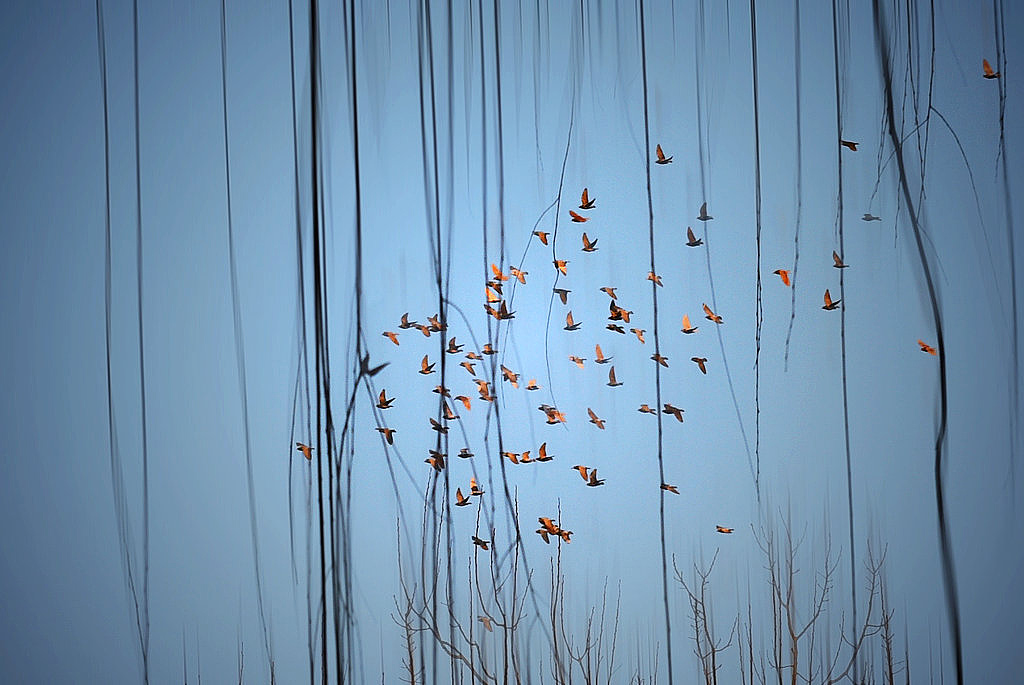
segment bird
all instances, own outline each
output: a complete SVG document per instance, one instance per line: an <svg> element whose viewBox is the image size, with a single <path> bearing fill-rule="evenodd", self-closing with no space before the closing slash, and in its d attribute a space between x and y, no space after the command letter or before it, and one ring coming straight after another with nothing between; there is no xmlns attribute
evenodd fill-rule
<svg viewBox="0 0 1024 685"><path fill-rule="evenodd" d="M563 260L557 259L552 261L556 269L561 272L562 275L567 275L567 265L569 262L569 260Z"/></svg>
<svg viewBox="0 0 1024 685"><path fill-rule="evenodd" d="M491 623L491 619L485 616L479 616L478 619L484 626L489 632L493 632L492 624ZM474 537L474 543L477 543L477 539ZM487 550L486 544L482 545Z"/></svg>
<svg viewBox="0 0 1024 685"><path fill-rule="evenodd" d="M778 269L773 272L774 274L779 275L782 282L785 286L790 286L790 282L789 271L784 269Z"/></svg>
<svg viewBox="0 0 1024 685"><path fill-rule="evenodd" d="M442 434L448 434L448 427L443 425L432 418L428 418L432 429Z"/></svg>
<svg viewBox="0 0 1024 685"><path fill-rule="evenodd" d="M449 340L449 343L446 352L452 354L456 354L461 352L465 345L460 345L456 343L456 338L454 337Z"/></svg>
<svg viewBox="0 0 1024 685"><path fill-rule="evenodd" d="M546 424L553 425L557 423L565 423L566 419L564 413L553 407L548 407L542 404L541 409L546 413Z"/></svg>
<svg viewBox="0 0 1024 685"><path fill-rule="evenodd" d="M587 484L588 487L593 487L600 486L605 484L605 479L597 479L597 469L594 469L590 474Z"/></svg>
<svg viewBox="0 0 1024 685"><path fill-rule="evenodd" d="M463 495L461 491L461 488L457 488L456 497L456 506L465 506L470 504L470 500Z"/></svg>
<svg viewBox="0 0 1024 685"><path fill-rule="evenodd" d="M681 424L683 420L682 414L685 410L676 407L669 403L664 403L663 413L668 414L674 415Z"/></svg>
<svg viewBox="0 0 1024 685"><path fill-rule="evenodd" d="M471 477L470 488L470 496L479 496L486 492L479 488L478 484L475 477ZM463 451L468 451L468 448L463 448L462 447ZM462 454L460 451L460 457Z"/></svg>
<svg viewBox="0 0 1024 685"><path fill-rule="evenodd" d="M548 455L546 448L546 442L543 442L538 451L538 455L536 461L540 462L544 462L549 461L553 459L553 455Z"/></svg>
<svg viewBox="0 0 1024 685"><path fill-rule="evenodd" d="M990 64L987 59L983 59L983 73L984 78L989 79L995 79L1000 78L1001 75L1000 72L994 72Z"/></svg>
<svg viewBox="0 0 1024 685"><path fill-rule="evenodd" d="M538 385L536 379L530 379L525 387L526 390L531 391L535 391L541 389L541 386Z"/></svg>
<svg viewBox="0 0 1024 685"><path fill-rule="evenodd" d="M862 216L862 220L867 222L874 221L881 221L881 217L875 216L870 213L866 213Z"/></svg>
<svg viewBox="0 0 1024 685"><path fill-rule="evenodd" d="M703 240L696 237L691 227L687 227L687 236L688 240L686 245L690 247L695 247L699 246L703 244Z"/></svg>
<svg viewBox="0 0 1024 685"><path fill-rule="evenodd" d="M668 366L668 358L663 356L658 353L654 353L656 354L651 355L650 359L654 361L667 368Z"/></svg>
<svg viewBox="0 0 1024 685"><path fill-rule="evenodd" d="M703 304L703 309L705 313L705 318L717 324L722 324L723 320L721 316L714 313L706 304Z"/></svg>
<svg viewBox="0 0 1024 685"><path fill-rule="evenodd" d="M544 530L548 531L549 533L557 535L560 529L549 517L539 517L538 520L542 526Z"/></svg>
<svg viewBox="0 0 1024 685"><path fill-rule="evenodd" d="M685 334L690 334L695 333L698 329L698 327L692 326L688 317L689 316L684 314L682 320L682 327L681 331ZM705 309L707 309L706 306L705 304Z"/></svg>
<svg viewBox="0 0 1024 685"><path fill-rule="evenodd" d="M516 453L508 451L503 451L502 456L507 458L514 464L519 464L519 453Z"/></svg>
<svg viewBox="0 0 1024 685"><path fill-rule="evenodd" d="M572 222L581 223L588 221L588 218L581 215L577 213L573 210L568 210L571 217Z"/></svg>
<svg viewBox="0 0 1024 685"><path fill-rule="evenodd" d="M379 399L376 407L383 410L391 408L393 401L394 403L395 398L388 399L386 396L386 391L383 387L379 395Z"/></svg>
<svg viewBox="0 0 1024 685"><path fill-rule="evenodd" d="M657 155L656 163L662 165L667 164L672 162L672 156L666 157L664 154L660 144L657 144L656 149L656 157Z"/></svg>
<svg viewBox="0 0 1024 685"><path fill-rule="evenodd" d="M480 361L484 358L474 351L469 352L465 355L467 359L476 361Z"/></svg>
<svg viewBox="0 0 1024 685"><path fill-rule="evenodd" d="M447 398L451 397L449 389L442 385L438 385L431 391L433 392Z"/></svg>
<svg viewBox="0 0 1024 685"><path fill-rule="evenodd" d="M570 543L570 536L574 533L572 531L561 529L559 531L559 535L566 544Z"/></svg>
<svg viewBox="0 0 1024 685"><path fill-rule="evenodd" d="M641 343L641 344L645 344L644 334L646 329L630 328L630 331L635 334L638 339Z"/></svg>
<svg viewBox="0 0 1024 685"><path fill-rule="evenodd" d="M553 292L559 296L561 301L563 305L567 305L567 296L572 290L557 288L553 288ZM564 265L563 267L563 275L564 273ZM557 267L557 261L556 264Z"/></svg>
<svg viewBox="0 0 1024 685"><path fill-rule="evenodd" d="M385 427L376 427L376 430L382 434L386 440L389 445L393 445L393 436L396 431L396 429Z"/></svg>
<svg viewBox="0 0 1024 685"><path fill-rule="evenodd" d="M303 456L308 460L311 461L313 448L305 444L300 442L296 442L296 451L302 452Z"/></svg>
<svg viewBox="0 0 1024 685"><path fill-rule="evenodd" d="M530 463L534 461L530 456L530 450L523 452L520 456L519 463L523 464Z"/></svg>
<svg viewBox="0 0 1024 685"><path fill-rule="evenodd" d="M566 325L564 326L564 330L569 331L574 331L579 329L582 323L575 322L572 315L571 309L566 316Z"/></svg>
<svg viewBox="0 0 1024 685"><path fill-rule="evenodd" d="M480 547L485 551L489 549L488 546L490 543L490 541L481 539L474 535L470 537L472 537L473 544ZM484 622L486 627L489 625L489 620ZM486 618L485 616L481 618Z"/></svg>
<svg viewBox="0 0 1024 685"><path fill-rule="evenodd" d="M401 318L401 322L398 327L402 329L407 329L416 326L416 322L410 322L408 318L408 313L404 313Z"/></svg>
<svg viewBox="0 0 1024 685"><path fill-rule="evenodd" d="M937 355L937 351L935 347L933 347L918 339L917 342L922 352L925 352L934 356Z"/></svg>
<svg viewBox="0 0 1024 685"><path fill-rule="evenodd" d="M428 355L424 355L424 356L421 362L421 368L419 372L420 374L427 375L434 372L433 370L434 364L428 364Z"/></svg>
<svg viewBox="0 0 1024 685"><path fill-rule="evenodd" d="M443 410L444 418L448 421L460 420L462 418L454 413L448 405L447 403L443 403Z"/></svg>
<svg viewBox="0 0 1024 685"><path fill-rule="evenodd" d="M597 239L590 241L585 231L582 236L583 247L581 251L588 252L593 252L597 250L596 243L597 245Z"/></svg>
<svg viewBox="0 0 1024 685"><path fill-rule="evenodd" d="M473 363L469 361L463 361L458 365L466 369L471 376L475 376L475 368Z"/></svg>
<svg viewBox="0 0 1024 685"><path fill-rule="evenodd" d="M503 376L503 380L510 382L514 388L518 388L518 382L519 374L515 373L506 367L502 364L500 367Z"/></svg>
<svg viewBox="0 0 1024 685"><path fill-rule="evenodd" d="M716 525L716 531L720 533L729 534L733 533L735 529L731 528L727 528L719 525Z"/></svg>
<svg viewBox="0 0 1024 685"><path fill-rule="evenodd" d="M647 276L647 280L652 281L655 285L664 287L660 276L656 275L654 271L650 271Z"/></svg>
<svg viewBox="0 0 1024 685"><path fill-rule="evenodd" d="M367 352L360 361L360 376L364 375L372 378L390 363L388 361L373 367L370 366L369 355Z"/></svg>
<svg viewBox="0 0 1024 685"><path fill-rule="evenodd" d="M617 299L617 296L615 292L615 288L606 286L599 289L606 294L613 300Z"/></svg>
<svg viewBox="0 0 1024 685"><path fill-rule="evenodd" d="M842 140L840 140L841 146L845 147L855 152L859 143L857 142Z"/></svg>
<svg viewBox="0 0 1024 685"><path fill-rule="evenodd" d="M461 458L471 458L475 455L468 449L470 448L463 447L457 456ZM478 493L470 493L473 494L480 494Z"/></svg>
<svg viewBox="0 0 1024 685"><path fill-rule="evenodd" d="M707 358L697 357L696 356L691 358L691 361L695 362L699 368L702 373L706 375L707 371L706 370L706 366Z"/></svg>
<svg viewBox="0 0 1024 685"><path fill-rule="evenodd" d="M586 210L593 209L595 206L595 199L589 198L588 193L588 189L584 188L582 192L581 199L581 204L579 205L579 209Z"/></svg>
<svg viewBox="0 0 1024 685"><path fill-rule="evenodd" d="M632 311L618 306L613 299L609 304L609 311L610 313L608 319L612 321L622 321L629 324Z"/></svg>
<svg viewBox="0 0 1024 685"><path fill-rule="evenodd" d="M414 327L421 331L424 336L429 338L431 334L431 330L429 326L421 324L415 324Z"/></svg>
<svg viewBox="0 0 1024 685"><path fill-rule="evenodd" d="M499 320L506 320L514 318L516 312L510 312L508 311L506 302L503 300L500 304L499 308L495 316Z"/></svg>
<svg viewBox="0 0 1024 685"><path fill-rule="evenodd" d="M676 486L665 483L662 483L660 487L664 490L677 494L680 494Z"/></svg>
<svg viewBox="0 0 1024 685"><path fill-rule="evenodd" d="M827 288L824 294L824 304L821 309L828 310L832 310L837 309L839 304L842 300L837 300L833 302L830 296L829 290Z"/></svg>
<svg viewBox="0 0 1024 685"><path fill-rule="evenodd" d="M431 330L435 332L446 330L447 326L440 322L438 315L428 316L428 321L430 325Z"/></svg>
<svg viewBox="0 0 1024 685"><path fill-rule="evenodd" d="M584 363L587 359L574 355L570 355L569 360L573 362L580 368L584 368Z"/></svg>
<svg viewBox="0 0 1024 685"><path fill-rule="evenodd" d="M616 367L612 366L609 371L609 380L607 384L610 387L618 387L624 384L621 382L617 381L615 374L615 368Z"/></svg>
<svg viewBox="0 0 1024 685"><path fill-rule="evenodd" d="M543 231L533 231L533 235L537 236L544 245L548 245L548 233Z"/></svg>
<svg viewBox="0 0 1024 685"><path fill-rule="evenodd" d="M701 221L706 221L711 220L714 218L707 214L707 205L706 200L701 206L699 215L696 218Z"/></svg>
<svg viewBox="0 0 1024 685"><path fill-rule="evenodd" d="M574 465L571 469L578 471L585 482L588 478L588 467L581 465Z"/></svg>
<svg viewBox="0 0 1024 685"><path fill-rule="evenodd" d="M483 348L482 353L486 355L493 355L498 353L498 350L492 347L491 343L485 343Z"/></svg>
<svg viewBox="0 0 1024 685"><path fill-rule="evenodd" d="M624 335L626 331L623 327L613 323L606 324L607 329Z"/></svg>
<svg viewBox="0 0 1024 685"><path fill-rule="evenodd" d="M486 281L486 286L491 288L499 295L503 295L503 285L501 280L497 279L493 279Z"/></svg>
<svg viewBox="0 0 1024 685"><path fill-rule="evenodd" d="M492 271L495 277L499 281L508 281L510 277L503 274L501 270L492 262L491 267Z"/></svg>
<svg viewBox="0 0 1024 685"><path fill-rule="evenodd" d="M382 332L382 336L386 337L390 340L396 345L400 344L398 340L396 332L387 331Z"/></svg>
<svg viewBox="0 0 1024 685"><path fill-rule="evenodd" d="M521 270L515 267L510 266L509 268L510 274L518 280L520 284L526 285L526 281L525 277L529 272Z"/></svg>
<svg viewBox="0 0 1024 685"><path fill-rule="evenodd" d="M496 292L492 292L490 287L485 286L485 290L486 298L488 304L492 304L501 301L501 296Z"/></svg>
<svg viewBox="0 0 1024 685"><path fill-rule="evenodd" d="M604 430L605 426L605 421L597 417L593 410L588 407L588 414L590 417L590 422L597 426L599 429Z"/></svg>
<svg viewBox="0 0 1024 685"><path fill-rule="evenodd" d="M655 414L657 413L656 410L652 409L648 404L644 403L637 410L642 413Z"/></svg>
<svg viewBox="0 0 1024 685"><path fill-rule="evenodd" d="M444 469L444 465L443 458L439 457L432 456L424 460L424 462L429 464L436 472L440 472Z"/></svg>
<svg viewBox="0 0 1024 685"><path fill-rule="evenodd" d="M612 359L612 357L604 357L601 349L599 344L595 345L595 350L596 354L595 363L602 364L606 363Z"/></svg>
<svg viewBox="0 0 1024 685"><path fill-rule="evenodd" d="M836 251L833 251L834 268L846 268L850 265L845 264L840 257Z"/></svg>
<svg viewBox="0 0 1024 685"><path fill-rule="evenodd" d="M546 544L550 544L549 533L545 528L540 528L534 532L538 533Z"/></svg>

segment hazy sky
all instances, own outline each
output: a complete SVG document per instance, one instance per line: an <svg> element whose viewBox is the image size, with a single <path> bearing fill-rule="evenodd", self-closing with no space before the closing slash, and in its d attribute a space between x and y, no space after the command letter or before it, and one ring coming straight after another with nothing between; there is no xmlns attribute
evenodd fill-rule
<svg viewBox="0 0 1024 685"><path fill-rule="evenodd" d="M838 3L842 138L860 143L856 152L838 146L831 2L801 2L798 42L793 4L756 2L761 205L758 247L750 6L729 2L646 2L646 75L641 68L638 10L634 3L499 3L501 10L456 2L431 3L433 82L419 80L428 55L417 4L356 3L363 350L388 366L370 380L396 402L375 414L368 389L359 390L344 437L345 533L355 635L349 653L355 682L402 678L399 567L418 593L433 571L426 522L442 520L439 564L452 578L455 613L500 670L500 632L483 633L475 616L495 612L494 597L470 592L471 559L510 566L515 540L505 488L517 504L523 535L517 569L533 574L522 626L532 681L551 682L548 612L551 561L559 556L566 583L565 622L579 645L590 609L621 594L614 683L640 670L668 683L659 509L663 498L674 675L679 683L699 678L686 593L671 575L718 555L711 579L715 624L723 634L751 600L756 650L771 639L769 587L755 533L788 513L800 547L799 601L808 606L828 536L838 565L822 628L850 622L850 566L840 311L822 311L824 290L840 298L837 156L841 154L846 377L857 568L863 574L869 542L881 553L901 662L905 644L914 679L951 677L952 661L939 552L933 470L940 401L938 358L921 352L916 340L937 344L928 294L888 130L884 85L870 3ZM110 135L107 172L96 7L90 2L7 2L0 11L3 115L0 119L1 432L8 443L0 475L0 675L5 682L141 682L144 668L131 586L142 598L146 485L148 479L148 670L151 682L234 680L244 642L246 682L269 682L253 559L255 522L264 612L278 683L309 678L308 590L319 596L318 514L308 481L315 468L292 445L309 441L306 397L315 407L309 7L296 1L294 38L298 137L293 139L288 2L226 3L226 63L232 217L241 339L236 338L228 237L219 2L142 2L138 9L138 150L136 146L132 2L103 2ZM968 682L1005 682L1021 670L1024 479L1014 394L1010 216L1023 217L1020 84L1014 77L1023 10L1008 2L1000 24L989 7L944 1L885 7L898 132L944 324L949 410L944 473ZM342 8L321 7L321 186L332 400L339 441L357 364L355 193L350 55ZM418 375L421 357L440 362L440 337L397 328L402 313L421 323L439 311L435 235L440 235L448 330L466 350L446 358L446 386L473 401L447 435L449 505L474 474L486 493L468 508L445 507L444 483L423 460L435 446L439 374ZM661 400L685 409L685 422L661 416L664 478L680 495L660 491L657 418L635 410L656 400L646 164L658 142L674 162L650 168L659 331ZM493 360L521 374L519 390L499 380L490 413L461 361L489 340L500 350ZM504 284L511 322L488 321L482 306L491 263L526 270L526 284ZM106 177L110 185L111 383L117 458L112 460L108 421L105 301ZM609 299L600 287L613 286L632 319L624 336L606 329ZM544 545L532 522L559 512L572 544ZM546 441L552 462L500 466L498 408L502 449L533 454ZM249 485L237 344L243 348L252 477ZM555 258L568 259L568 306L553 295ZM999 68L995 26L1005 31L1002 80L981 78L983 57ZM437 679L449 681L447 657L423 634L420 649L438 659ZM293 154L298 147L301 254L297 251ZM736 641L724 655L723 682L738 682ZM574 465L597 467L605 486L585 488ZM387 452L375 428L380 415L398 432ZM545 425L542 402L565 412L566 425ZM794 267L799 225L799 262L790 288L771 272ZM1005 88L1005 169L1000 151L1000 88ZM119 534L117 492L125 493L126 547ZM494 541L494 557L475 551L472 534ZM724 317L720 327L703 317L704 302ZM584 186L597 205L576 210ZM302 362L302 329L308 334L308 378ZM603 431L588 422L588 407L607 423ZM644 76L651 142L645 146ZM581 330L562 330L570 308ZM595 343L613 361L594 365ZM686 247L688 225L705 244ZM599 249L581 252L583 229ZM680 333L684 313L700 330ZM606 387L611 364L623 386ZM712 222L695 219L705 200ZM758 250L762 320L758 338ZM490 357L475 372L490 379ZM690 357L708 358L704 376ZM551 233L547 247L531 231Z"/></svg>

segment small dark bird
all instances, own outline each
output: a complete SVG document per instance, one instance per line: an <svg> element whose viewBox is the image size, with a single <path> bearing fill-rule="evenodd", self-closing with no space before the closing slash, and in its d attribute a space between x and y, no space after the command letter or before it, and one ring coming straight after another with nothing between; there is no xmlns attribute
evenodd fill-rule
<svg viewBox="0 0 1024 685"><path fill-rule="evenodd" d="M701 204L700 213L696 218L701 221L706 221L711 220L714 218L707 214L707 203L705 202Z"/></svg>
<svg viewBox="0 0 1024 685"><path fill-rule="evenodd" d="M706 375L707 371L706 370L706 366L707 358L697 357L692 357L691 360L697 364L701 372Z"/></svg>
<svg viewBox="0 0 1024 685"><path fill-rule="evenodd" d="M881 221L881 217L875 216L870 213L866 213L862 216L862 220L867 222L874 221Z"/></svg>
<svg viewBox="0 0 1024 685"><path fill-rule="evenodd" d="M687 234L688 242L685 244L690 247L695 247L699 246L703 244L703 240L696 237L693 232L691 227L687 227Z"/></svg>
<svg viewBox="0 0 1024 685"><path fill-rule="evenodd" d="M841 146L845 147L852 151L857 151L858 142L856 142L841 140L840 142Z"/></svg>
<svg viewBox="0 0 1024 685"><path fill-rule="evenodd" d="M832 310L837 309L839 304L842 300L837 300L833 302L830 296L829 290L827 288L824 294L824 304L821 308L828 311Z"/></svg>
<svg viewBox="0 0 1024 685"><path fill-rule="evenodd" d="M470 537L472 537L473 544L480 547L485 551L489 549L488 545L489 545L490 541L481 539L474 535Z"/></svg>
<svg viewBox="0 0 1024 685"><path fill-rule="evenodd" d="M589 198L588 195L588 189L584 188L582 192L581 199L581 204L579 205L579 209L587 210L595 208L595 199Z"/></svg>
<svg viewBox="0 0 1024 685"><path fill-rule="evenodd" d="M844 263L836 251L833 251L834 268L846 268L849 266Z"/></svg>
<svg viewBox="0 0 1024 685"><path fill-rule="evenodd" d="M305 444L300 442L296 442L296 451L300 451L307 460L311 460L313 448Z"/></svg>
<svg viewBox="0 0 1024 685"><path fill-rule="evenodd" d="M656 157L657 155L656 163L662 165L667 164L672 162L672 156L665 156L661 147L660 144L657 144L656 149Z"/></svg>
<svg viewBox="0 0 1024 685"><path fill-rule="evenodd" d="M680 494L676 486L665 483L661 483L661 489L671 492L675 494Z"/></svg>

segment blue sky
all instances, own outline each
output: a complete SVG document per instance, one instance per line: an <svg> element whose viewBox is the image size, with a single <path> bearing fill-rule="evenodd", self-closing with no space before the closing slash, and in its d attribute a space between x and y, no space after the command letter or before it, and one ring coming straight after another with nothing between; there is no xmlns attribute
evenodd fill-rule
<svg viewBox="0 0 1024 685"><path fill-rule="evenodd" d="M755 419L756 234L750 16L743 2L645 4L650 151L646 150L638 12L632 4L501 5L498 33L501 109L497 99L493 7L483 8L483 66L477 8L454 6L450 38L443 3L431 3L438 170L421 135L417 9L400 3L356 7L364 351L390 365L370 380L397 400L382 416L396 429L395 448L384 451L367 389L359 390L346 440L348 541L355 633L350 654L356 681L400 678L404 636L395 621L401 533L402 572L420 582L425 520L451 521L451 567L441 542L441 570L451 574L457 614L467 629L494 601L468 592L477 516L505 569L515 540L504 486L516 499L524 537L516 566L535 588L524 606L533 679L551 680L548 633L532 621L548 607L550 562L559 558L566 581L565 628L580 640L590 608L621 591L615 683L640 667L667 679L659 511L664 496L674 677L697 679L687 597L671 573L718 554L711 580L716 625L726 632L750 594L755 634L771 639L765 561L753 533L788 513L803 542L800 577L807 597L828 536L839 560L826 623L849 622L850 583L839 311L821 311L824 288L838 299L837 156L842 154L846 372L857 567L863 569L868 541L886 548L885 571L901 656L905 633L913 677L952 672L931 467L939 409L938 360L918 350L917 339L935 344L928 295L884 119L884 91L870 6L840 9L841 137L861 143L855 153L837 145L831 5L802 2L799 104L796 90L794 6L757 3L763 318ZM229 265L218 3L139 3L139 150L135 146L132 3L104 2L110 148L112 398L134 564L144 558L136 219L140 215L149 511L149 676L158 683L198 672L211 683L236 678L239 641L245 644L246 682L268 681L255 579L249 506L255 506L263 603L279 682L308 678L307 588L317 597L316 511L307 508L310 467L291 443L307 440L304 389L292 422L304 327L313 338L308 6L295 4L297 142L293 140L287 3L227 3L227 91L232 213L252 466L249 491ZM143 663L117 522L108 430L105 336L105 145L95 9L91 3L9 3L0 13L5 109L1 130L0 316L5 323L0 426L9 446L0 480L0 520L4 525L0 638L15 658L0 661L3 679L20 682L124 682L142 679ZM968 682L998 682L1021 669L1022 471L1014 453L1012 295L1007 210L1024 217L1014 186L1022 171L1014 47L1022 25L1018 6L1005 8L1006 70L1001 81L982 79L981 59L997 64L993 10L939 1L932 30L927 6L916 7L909 74L907 15L885 15L895 53L893 84L907 168L945 323L949 416L945 476ZM351 86L343 12L333 5L321 11L323 203L332 396L339 433L355 374L356 272ZM487 493L471 507L448 510L424 460L434 446L439 376L416 374L423 354L439 362L439 336L396 328L403 311L421 323L440 309L433 262L435 183L449 303L447 335L476 350L489 339L483 296L490 263L528 270L526 285L504 285L515 319L497 329L498 362L523 375L519 390L498 381L501 445L514 453L549 445L551 463L499 466L498 422L453 354L446 357L446 384L474 403L447 435L450 458L467 444L477 456L448 462L449 499L475 475ZM680 496L659 490L657 419L635 409L656 400L646 161L658 142L675 160L650 168L658 300L661 400L686 409L684 424L662 415L662 466ZM605 330L609 300L601 286L613 286L647 341ZM544 546L531 522L559 511L573 543ZM792 293L771 271L793 268L798 205L800 234L794 324L785 362ZM921 121L926 116L932 39L936 45L932 104L958 136L964 155L937 114L915 130L911 74ZM553 254L568 261L569 306L553 297ZM448 659L424 636L417 645L441 680L448 680ZM597 201L582 227L568 219L584 186ZM300 158L301 257L296 251L294 145ZM595 343L612 359L622 388L607 388L607 367L592 363ZM572 465L597 466L606 486L586 489ZM1006 88L1005 186L1000 151L999 86ZM713 277L720 330L702 316ZM566 426L545 426L541 402L566 412ZM304 260L307 320L299 315L299 259ZM721 677L734 682L739 656L732 644ZM475 632L494 665L501 642ZM759 430L760 504L751 474ZM556 234L553 249L531 236L534 227ZM581 252L581 231L600 241L594 254ZM700 328L694 336L678 331L684 313ZM603 432L586 421L588 407L608 422ZM706 241L686 248L687 225ZM141 214L136 206L136 151L139 155ZM569 308L582 329L562 330ZM714 221L695 220L704 200ZM708 357L706 377L689 359ZM380 334L399 330L398 348Z"/></svg>

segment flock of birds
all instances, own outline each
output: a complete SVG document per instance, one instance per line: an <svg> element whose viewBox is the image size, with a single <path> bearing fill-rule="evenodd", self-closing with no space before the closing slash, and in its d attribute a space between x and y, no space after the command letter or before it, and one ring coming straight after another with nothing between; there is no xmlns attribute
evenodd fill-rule
<svg viewBox="0 0 1024 685"><path fill-rule="evenodd" d="M485 311L500 322L516 317L503 295L503 284L513 278L525 286L528 272L509 265L506 273L492 262L492 278L485 282ZM497 399L489 382L477 373L476 366L499 351L488 341L480 352L468 351L459 365L472 377L480 401L493 402ZM431 429L443 434L448 432L448 422L461 419L447 400L460 403L466 411L471 411L472 399L464 394L452 396L448 388L438 384L432 391L442 396L443 422L429 418ZM626 335L625 325L630 324L633 311L619 305L615 287L603 286L599 289L610 298L607 330ZM416 329L428 338L434 333L446 330L448 326L436 315L427 317L426 325L411 320L406 312L397 324L400 330ZM531 450L520 452L503 451L501 455L515 465L548 462L554 459L543 442L531 458ZM542 516L537 518L540 526L535 532L548 544L552 536L568 544L573 532L562 528L549 517ZM605 485L596 467L577 464L570 468L579 473L588 488ZM464 507L485 493L471 476L468 497L462 493L461 486L456 489L455 506ZM545 414L546 424L554 425L566 423L565 413L543 402L537 408ZM431 449L425 462L439 473L447 467L447 454ZM502 381L518 389L521 375L499 363ZM596 201L584 187L577 209L585 213L596 208ZM581 235L582 253L596 253L598 239L589 237L585 230ZM392 408L395 398L388 398L386 389L381 389L375 406L382 411ZM386 425L374 427L387 443L393 445L397 430ZM825 288L822 310L831 311L838 310L841 300L832 300L830 290ZM666 401L660 411L683 422L683 410ZM573 332L580 330L582 325L568 309L563 330ZM435 373L435 365L425 353L420 363L419 373L426 376ZM717 325L725 323L723 318L703 302L704 318ZM571 290L556 286L551 289L563 306L568 306ZM655 150L655 164L666 165L673 162L658 143ZM792 271L780 268L773 271L787 288L792 285ZM361 373L372 377L387 364L370 368L368 355L362 361ZM698 329L684 312L681 332L688 335L696 333ZM709 358L694 355L691 359L702 374L707 374ZM555 258L552 263L558 273L567 277L569 260ZM606 421L588 407L589 422L604 431ZM688 226L686 247L697 248L704 244ZM463 353L464 346L451 337L445 352L454 355ZM987 59L983 59L983 78L996 79L1002 75L993 70ZM594 363L608 364L612 358L605 356L599 344L595 344ZM295 449L311 462L313 447L298 441ZM607 385L612 388L621 387L613 365L609 368ZM713 220L704 201L695 219L702 222ZM586 223L589 217L572 209L568 211L572 223ZM849 267L837 252L832 251L833 268L842 269ZM919 351L935 356L938 349L918 339ZM545 245L549 245L549 232L534 230L531 235ZM399 332L385 330L381 335L399 347ZM471 539L475 546L487 551L491 542L473 535ZM646 329L632 327L628 330L644 345ZM655 353L649 359L664 367L669 367L668 357ZM840 146L855 153L858 149L859 142L840 140ZM646 276L656 287L663 287L662 277L651 271ZM587 358L569 354L569 360L583 370ZM535 378L525 383L525 391L541 390ZM680 494L677 486L663 482L660 487L667 492ZM644 403L637 410L642 413L657 414L658 410ZM475 455L464 446L456 456L467 459ZM733 534L734 528L716 525L716 533ZM865 212L862 221L882 221L880 217ZM485 628L491 630L490 619L480 616Z"/></svg>

